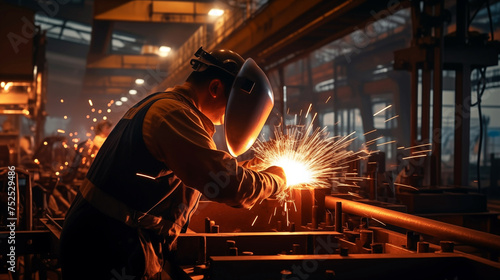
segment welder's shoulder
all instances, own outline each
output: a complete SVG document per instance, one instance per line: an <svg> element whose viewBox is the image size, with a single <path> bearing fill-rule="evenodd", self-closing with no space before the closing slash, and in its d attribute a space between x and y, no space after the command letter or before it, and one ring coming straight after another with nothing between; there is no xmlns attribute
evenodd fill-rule
<svg viewBox="0 0 500 280"><path fill-rule="evenodd" d="M184 102L180 100L172 99L161 99L152 104L147 114L151 116L154 115L162 117L165 117L172 114L176 114L197 115L194 111L189 105Z"/></svg>

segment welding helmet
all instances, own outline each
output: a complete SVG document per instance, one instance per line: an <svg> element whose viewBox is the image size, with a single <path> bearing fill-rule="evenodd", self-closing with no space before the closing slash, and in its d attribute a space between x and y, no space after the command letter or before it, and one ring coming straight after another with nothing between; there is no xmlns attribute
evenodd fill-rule
<svg viewBox="0 0 500 280"><path fill-rule="evenodd" d="M204 50L201 46L194 55L198 58L192 59L190 63L194 71L202 72L210 68L216 68L220 70L229 78L233 79L238 73L245 61L239 54L230 50L221 49L213 51L209 53Z"/></svg>
<svg viewBox="0 0 500 280"><path fill-rule="evenodd" d="M266 75L253 59L249 58L245 60L235 52L228 50L219 50L208 53L201 48L194 54L199 59L191 59L191 65L195 71L203 71L211 67L215 67L221 70L225 75L229 75L232 79L232 83L226 106L224 121L226 142L229 152L234 156L239 156L250 148L258 136L268 117L274 105L273 92L269 81Z"/></svg>

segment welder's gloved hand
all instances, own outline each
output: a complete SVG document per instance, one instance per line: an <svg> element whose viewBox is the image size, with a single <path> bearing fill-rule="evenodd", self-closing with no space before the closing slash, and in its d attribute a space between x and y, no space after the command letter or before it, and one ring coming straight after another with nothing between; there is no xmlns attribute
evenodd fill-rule
<svg viewBox="0 0 500 280"><path fill-rule="evenodd" d="M282 167L276 166L271 166L263 171L263 172L271 174L276 179L277 183L277 188L274 190L273 195L275 195L281 193L286 187L286 176L284 171Z"/></svg>

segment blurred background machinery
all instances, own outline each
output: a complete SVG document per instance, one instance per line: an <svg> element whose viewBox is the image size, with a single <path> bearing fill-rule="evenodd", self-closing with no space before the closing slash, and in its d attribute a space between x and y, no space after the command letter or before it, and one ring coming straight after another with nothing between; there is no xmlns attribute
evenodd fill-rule
<svg viewBox="0 0 500 280"><path fill-rule="evenodd" d="M92 142L96 123L107 120L115 123L128 108L147 95L183 81L190 70L188 62L200 45L207 49L228 48L255 59L268 75L275 95L275 107L262 133L262 138L270 139L276 126L287 127L300 123L324 128L332 135L353 135L352 150L366 148L372 152L369 158L351 161L347 172L366 179L357 182L348 178L332 181L331 187L323 189L296 189L293 194L293 203L269 199L249 210L234 209L203 199L189 226L192 232L181 235L178 245L187 248L178 255L188 279L495 279L500 273L499 255L500 167L500 70L499 66L500 2L495 0L375 1L268 0L112 1L97 0L37 1L4 0L0 2L0 51L0 184L1 190L0 279L60 279L57 251L58 240L64 217L96 152ZM15 166L16 266L20 269L15 273L7 271L8 222L9 166ZM222 127L214 137L219 147L225 148ZM240 159L253 156L251 150Z"/></svg>

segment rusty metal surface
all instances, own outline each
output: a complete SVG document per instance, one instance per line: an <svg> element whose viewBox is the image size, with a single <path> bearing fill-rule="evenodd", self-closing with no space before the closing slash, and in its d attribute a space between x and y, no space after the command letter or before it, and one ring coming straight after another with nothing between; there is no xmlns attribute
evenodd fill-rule
<svg viewBox="0 0 500 280"><path fill-rule="evenodd" d="M337 239L341 234L334 231L309 231L305 232L253 232L225 233L201 233L203 234L191 233L181 234L178 239L178 248L184 248L176 253L179 264L194 264L199 258L200 254L205 255L204 259L214 256L224 256L229 255L227 242L232 242L230 247L234 247L238 255L242 255L250 253L254 255L302 254L327 253L333 253L338 244Z"/></svg>
<svg viewBox="0 0 500 280"><path fill-rule="evenodd" d="M237 256L213 257L210 264L209 279L337 279L463 279L496 279L500 272L500 268L489 266L483 263L453 253L441 254L430 253L414 254L363 254L343 256L337 255L303 255L271 256Z"/></svg>
<svg viewBox="0 0 500 280"><path fill-rule="evenodd" d="M200 233L205 232L205 219L208 218L218 224L220 232L249 232L270 231L273 229L277 229L277 221L284 221L279 202L276 200L265 200L250 209L239 208L235 208L219 203L205 200L199 202L197 211L192 214L189 225L190 230ZM274 216L274 208L280 208L277 210Z"/></svg>
<svg viewBox="0 0 500 280"><path fill-rule="evenodd" d="M382 208L348 200L332 197L326 197L325 200L326 207L330 209L335 209L335 205L338 201L342 203L342 211L364 217L374 218L383 222L389 224L436 237L445 240L454 241L466 244L478 246L490 250L500 251L500 236L449 224L429 219Z"/></svg>
<svg viewBox="0 0 500 280"><path fill-rule="evenodd" d="M319 231L271 233L267 232L249 233L184 234L179 237L179 245L183 248L180 263L191 267L196 262L198 268L202 264L203 269L189 275L206 279L399 279L496 279L500 272L500 263L456 251L447 253L442 252L439 246L428 244L430 248L426 251L414 251L407 249L407 236L381 228L372 228L359 231L355 241L349 241L344 233ZM381 250L374 252L375 245L379 245ZM229 247L235 250L230 252Z"/></svg>
<svg viewBox="0 0 500 280"><path fill-rule="evenodd" d="M158 23L189 23L208 24L213 23L213 19L208 14L209 10L215 6L211 3L207 3L195 1L142 1L134 0L130 1L114 0L108 0L104 1L94 1L95 13L94 17L96 20L119 21L153 22Z"/></svg>
<svg viewBox="0 0 500 280"><path fill-rule="evenodd" d="M220 232L251 232L294 231L301 231L322 228L328 230L333 230L333 220L330 214L328 223L326 223L327 217L327 213L324 202L324 197L331 192L329 188L321 189L311 189L305 188L294 190L292 194L293 201L283 203L276 199L267 199L257 204L251 209L235 208L219 203L208 201L200 201L197 211L193 215L190 221L189 227L192 231L200 233L205 232L205 219L208 218L218 224Z"/></svg>

